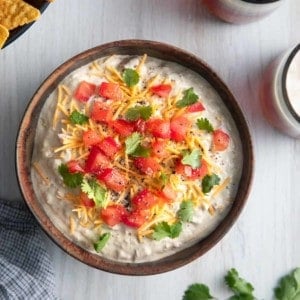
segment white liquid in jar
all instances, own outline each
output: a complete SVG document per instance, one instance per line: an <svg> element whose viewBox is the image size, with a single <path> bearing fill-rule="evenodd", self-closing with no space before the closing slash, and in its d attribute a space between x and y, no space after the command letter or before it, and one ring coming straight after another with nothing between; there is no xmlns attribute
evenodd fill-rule
<svg viewBox="0 0 300 300"><path fill-rule="evenodd" d="M290 65L287 73L286 84L287 94L291 105L298 116L300 117L300 51L298 51L298 52L293 59Z"/></svg>

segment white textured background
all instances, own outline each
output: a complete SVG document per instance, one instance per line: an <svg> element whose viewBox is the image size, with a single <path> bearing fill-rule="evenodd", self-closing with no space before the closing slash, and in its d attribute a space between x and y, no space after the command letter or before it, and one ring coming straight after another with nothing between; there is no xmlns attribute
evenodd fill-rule
<svg viewBox="0 0 300 300"><path fill-rule="evenodd" d="M270 61L283 51L300 42L300 0L288 0L274 13L266 19L247 25L231 25L223 23L210 16L198 0L187 0L56 0L45 12L40 20L16 42L0 52L0 196L11 199L20 198L15 174L14 157L15 140L18 126L27 103L41 82L60 64L72 56L91 47L114 40L132 38L150 39L169 43L194 53L210 64L231 88L246 115L252 134L255 148L256 164L253 186L248 203L237 223L221 242L205 255L187 266L165 274L145 277L129 277L109 274L86 266L70 257L47 239L55 265L57 289L61 299L117 299L126 300L141 299L145 300L180 299L187 286L194 282L204 282L210 286L213 294L223 300L229 295L223 283L223 276L229 268L234 267L255 285L258 298L271 299L278 278L300 264L300 142L289 138L272 129L262 118L258 100L258 88L263 71Z"/></svg>

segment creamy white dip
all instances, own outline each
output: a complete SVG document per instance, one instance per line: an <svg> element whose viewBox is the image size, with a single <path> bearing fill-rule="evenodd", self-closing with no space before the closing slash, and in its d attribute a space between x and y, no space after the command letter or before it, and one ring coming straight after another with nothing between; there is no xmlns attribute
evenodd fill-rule
<svg viewBox="0 0 300 300"><path fill-rule="evenodd" d="M286 84L287 92L290 103L292 106L295 112L300 116L300 51L298 51L296 55L294 57L289 67L287 74L286 80Z"/></svg>
<svg viewBox="0 0 300 300"><path fill-rule="evenodd" d="M211 153L211 158L222 171L219 175L222 183L229 176L231 181L224 190L211 200L216 212L212 215L207 211L207 207L197 207L191 223L183 223L183 230L179 237L174 239L166 238L159 241L145 238L140 242L136 237L135 230L123 225L117 225L112 228L104 225L102 232L111 232L111 237L106 245L98 255L121 262L141 262L158 260L187 247L202 239L212 232L228 212L235 197L239 182L243 163L241 141L236 127L230 114L217 93L211 85L199 75L184 67L177 64L149 57L141 71L141 78L150 78L157 74L174 82L173 93L192 87L201 100L206 109L201 112L201 117L208 118L214 127L224 129L230 136L230 144L226 151ZM49 185L45 185L37 171L33 167L31 175L35 192L45 211L55 226L69 239L81 247L91 252L96 253L92 244L99 238L99 232L92 228L80 226L75 217L76 226L72 235L70 232L70 217L77 215L72 211L74 208L72 202L63 200L58 197L66 188L57 170L60 164L69 160L67 152L63 158L59 158L54 154L53 149L61 145L58 135L61 129L59 125L54 131L52 125L53 116L56 105L57 91L55 90L48 98L41 112L37 128L32 162L38 164L50 181ZM98 85L105 80L99 76L86 65L69 74L61 83L73 91L79 83L84 80ZM109 59L109 64L119 69L136 67L140 57L122 56L115 56ZM207 134L204 139L205 146L209 149L211 144L211 135ZM102 58L97 61L99 65L104 67L106 58Z"/></svg>

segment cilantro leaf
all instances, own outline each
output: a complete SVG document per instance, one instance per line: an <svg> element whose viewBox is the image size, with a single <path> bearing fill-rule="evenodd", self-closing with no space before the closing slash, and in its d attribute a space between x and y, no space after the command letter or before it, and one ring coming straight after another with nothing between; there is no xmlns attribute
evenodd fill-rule
<svg viewBox="0 0 300 300"><path fill-rule="evenodd" d="M194 93L194 89L191 87L183 92L184 95L182 99L176 102L176 106L179 108L183 108L184 107L189 106L197 102L198 98L199 98L197 94Z"/></svg>
<svg viewBox="0 0 300 300"><path fill-rule="evenodd" d="M237 299L244 300L253 300L256 298L253 294L254 289L252 285L244 279L240 277L239 276L238 272L234 268L230 270L229 270L226 276L225 277L225 281L228 287L234 292L234 296L233 296L229 299L235 300L239 300Z"/></svg>
<svg viewBox="0 0 300 300"><path fill-rule="evenodd" d="M62 164L58 167L58 171L61 176L62 176L64 184L69 187L71 188L75 188L81 185L83 179L83 175L79 173L70 173L68 168L66 164Z"/></svg>
<svg viewBox="0 0 300 300"><path fill-rule="evenodd" d="M85 115L81 113L76 110L74 110L69 117L69 118L71 122L71 123L76 124L83 125L81 124L87 123L89 118Z"/></svg>
<svg viewBox="0 0 300 300"><path fill-rule="evenodd" d="M134 152L131 153L131 156L136 157L149 157L150 155L150 149L147 148L143 146L139 145L138 145L134 151Z"/></svg>
<svg viewBox="0 0 300 300"><path fill-rule="evenodd" d="M168 175L162 172L161 173L159 179L161 180L163 185L166 185L169 179Z"/></svg>
<svg viewBox="0 0 300 300"><path fill-rule="evenodd" d="M279 284L275 289L275 294L276 300L299 300L300 298L300 268L298 268L294 270L294 271L287 275L282 278L281 279Z"/></svg>
<svg viewBox="0 0 300 300"><path fill-rule="evenodd" d="M100 252L104 247L108 241L111 235L110 233L105 233L100 236L98 241L94 244L94 249L97 251L95 252Z"/></svg>
<svg viewBox="0 0 300 300"><path fill-rule="evenodd" d="M188 288L185 292L183 298L183 300L203 300L214 299L213 295L212 297L209 290L209 289L206 285L197 283L189 286Z"/></svg>
<svg viewBox="0 0 300 300"><path fill-rule="evenodd" d="M194 212L194 206L192 201L190 200L186 200L181 203L180 208L177 213L178 218L182 221L184 222L188 222L192 221L192 219Z"/></svg>
<svg viewBox="0 0 300 300"><path fill-rule="evenodd" d="M154 228L154 232L152 236L154 240L160 240L164 238L168 237L173 239L179 236L182 230L182 226L181 222L173 223L175 224L170 225L166 222L163 222L156 224Z"/></svg>
<svg viewBox="0 0 300 300"><path fill-rule="evenodd" d="M132 154L137 148L140 144L141 140L141 135L139 133L135 132L134 133L130 135L130 136L126 138L125 142L126 148L126 154Z"/></svg>
<svg viewBox="0 0 300 300"><path fill-rule="evenodd" d="M134 106L136 107L129 108L125 115L126 119L130 121L135 121L139 119L148 120L152 114L153 111L151 106Z"/></svg>
<svg viewBox="0 0 300 300"><path fill-rule="evenodd" d="M202 119L197 119L197 125L200 130L206 130L208 132L213 132L214 130L213 126L212 125L207 118L200 118Z"/></svg>
<svg viewBox="0 0 300 300"><path fill-rule="evenodd" d="M139 75L137 71L133 69L128 68L124 70L123 75L123 80L126 84L128 87L132 87L138 83L139 81Z"/></svg>
<svg viewBox="0 0 300 300"><path fill-rule="evenodd" d="M189 165L194 169L200 167L200 158L201 160L200 150L195 149L189 154L190 153L185 153L181 161L183 165Z"/></svg>
<svg viewBox="0 0 300 300"><path fill-rule="evenodd" d="M218 185L220 182L220 177L213 173L212 175L206 175L202 180L202 190L204 194L209 193L212 189L214 185Z"/></svg>
<svg viewBox="0 0 300 300"><path fill-rule="evenodd" d="M108 203L107 194L107 190L98 183L96 179L83 179L81 186L81 190L85 193L87 194L88 198L92 199L98 207L106 207Z"/></svg>

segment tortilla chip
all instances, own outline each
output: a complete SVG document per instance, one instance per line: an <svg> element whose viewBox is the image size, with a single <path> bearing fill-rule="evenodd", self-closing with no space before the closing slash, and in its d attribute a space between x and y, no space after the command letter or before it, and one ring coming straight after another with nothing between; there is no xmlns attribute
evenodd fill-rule
<svg viewBox="0 0 300 300"><path fill-rule="evenodd" d="M40 17L40 11L27 3L21 0L0 0L0 24L7 28L7 29L11 30L17 27L27 24L36 20Z"/></svg>
<svg viewBox="0 0 300 300"><path fill-rule="evenodd" d="M0 49L2 48L9 35L9 32L6 27L5 27L0 24Z"/></svg>

